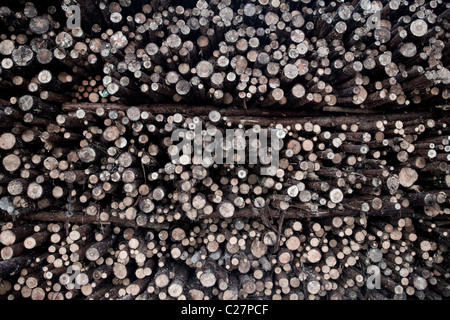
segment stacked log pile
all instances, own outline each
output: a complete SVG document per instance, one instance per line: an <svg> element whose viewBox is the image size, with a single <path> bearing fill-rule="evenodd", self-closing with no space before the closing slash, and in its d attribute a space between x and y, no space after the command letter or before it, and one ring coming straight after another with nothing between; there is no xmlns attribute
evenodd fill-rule
<svg viewBox="0 0 450 320"><path fill-rule="evenodd" d="M5 224L2 234L2 276L6 275L19 265L14 281L8 280L10 291L8 297L71 299L76 293L85 298L164 298L210 299L255 298L290 299L391 297L448 298L448 223L450 187L448 118L433 120L432 114L392 115L395 120L373 121L368 117L296 118L281 120L268 127L272 134L282 137L279 166L265 177L260 174L261 164L215 164L211 158L181 157L176 165L169 158L179 151L171 138L175 128L204 123L198 137L192 126L192 143L202 143L205 148L214 142L195 139L231 127L254 130L260 127L252 119L221 115L216 109L203 116L148 112L143 105L139 108L117 105L68 104L63 107L68 113L56 116L57 124L22 128L20 135L12 129L2 135L4 180L2 201L6 219L14 217L18 222ZM367 290L366 285L371 273L369 266L380 272L383 285L379 290ZM43 286L30 287L26 285L27 271L43 281ZM73 288L72 273L80 277L81 292ZM259 141L250 140L244 154L249 155L249 146ZM106 274L95 280L97 268ZM257 123L273 121L261 116ZM239 146L238 135L230 142ZM156 111L158 106L146 107Z"/></svg>
<svg viewBox="0 0 450 320"><path fill-rule="evenodd" d="M24 7L17 4L1 7L0 18L5 31L0 47L2 58L2 86L17 90L28 90L46 100L59 102L68 99L72 90L72 101L137 103L142 101L191 103L197 101L220 106L289 108L307 110L368 112L393 108L406 109L425 103L444 101L449 97L448 21L450 8L442 0L426 1L313 1L309 0L233 2L229 0L216 1L112 1L68 0L50 6L45 2L27 2ZM75 19L72 7L78 3L81 9L79 28L67 29L67 20Z"/></svg>
<svg viewBox="0 0 450 320"><path fill-rule="evenodd" d="M450 119L446 113L449 94L449 5L441 1L276 1L104 1L66 0L19 3L0 7L0 161L0 299L92 299L191 299L195 300L272 299L301 300L328 299L448 299L450 294L449 228L450 200ZM68 29L66 22L77 2L81 8L81 27ZM217 151L230 155L232 161L217 162ZM257 148L258 163L248 163L253 148ZM230 140L218 141L231 129L235 134ZM271 146L272 137L281 143Z"/></svg>
<svg viewBox="0 0 450 320"><path fill-rule="evenodd" d="M194 224L179 224L176 228L159 231L121 227L55 223L23 224L5 225L2 235L2 242L7 244L0 250L4 260L0 262L0 271L4 274L14 272L14 276L2 278L1 294L4 299L62 300L67 299L150 299L190 299L194 300L277 299L299 300L328 299L443 299L449 298L448 271L447 265L448 251L436 234L448 228L440 220L433 225L425 223L420 228L409 218L394 218L386 220L370 220L368 226L361 218L335 217L327 221L291 221L277 230L255 220L237 219L231 220L206 219ZM379 287L370 277L379 275Z"/></svg>

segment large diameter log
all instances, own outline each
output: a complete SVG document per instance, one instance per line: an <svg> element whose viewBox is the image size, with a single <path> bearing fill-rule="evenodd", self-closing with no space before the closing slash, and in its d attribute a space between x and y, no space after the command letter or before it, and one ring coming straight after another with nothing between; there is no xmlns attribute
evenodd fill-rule
<svg viewBox="0 0 450 320"><path fill-rule="evenodd" d="M418 178L418 174L417 173L414 169L410 168L402 168L399 174L399 182L402 186L406 187L410 187L415 183Z"/></svg>

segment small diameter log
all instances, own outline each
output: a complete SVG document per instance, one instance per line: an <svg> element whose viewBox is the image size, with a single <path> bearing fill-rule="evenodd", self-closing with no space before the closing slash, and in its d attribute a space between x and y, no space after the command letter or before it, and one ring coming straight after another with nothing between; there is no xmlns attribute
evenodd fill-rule
<svg viewBox="0 0 450 320"><path fill-rule="evenodd" d="M158 270L156 271L154 279L155 279L155 285L159 288L164 288L168 286L170 282L170 267L169 265L165 265L163 266L158 268Z"/></svg>
<svg viewBox="0 0 450 320"><path fill-rule="evenodd" d="M49 239L51 234L48 230L44 230L44 231L39 232L32 235L28 237L24 240L24 247L28 249L32 249L36 247L38 247L44 243Z"/></svg>
<svg viewBox="0 0 450 320"><path fill-rule="evenodd" d="M86 257L87 259L91 261L95 261L106 254L111 247L114 242L116 238L114 235L110 235L105 239L92 245L88 250L87 248Z"/></svg>
<svg viewBox="0 0 450 320"><path fill-rule="evenodd" d="M168 292L171 297L176 298L180 296L183 292L188 279L189 274L189 270L186 266L180 265L176 265L174 268L174 277L171 282L168 288Z"/></svg>

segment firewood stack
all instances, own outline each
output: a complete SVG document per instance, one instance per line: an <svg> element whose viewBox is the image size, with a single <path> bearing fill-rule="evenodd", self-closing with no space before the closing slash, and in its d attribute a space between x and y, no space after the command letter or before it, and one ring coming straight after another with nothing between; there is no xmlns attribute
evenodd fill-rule
<svg viewBox="0 0 450 320"><path fill-rule="evenodd" d="M2 3L0 9L0 299L64 300L77 299L205 300L426 299L437 300L450 298L449 226L450 202L450 120L448 106L450 75L450 6L442 1L379 1L251 0L246 2L218 1L134 1L50 0ZM66 22L77 18L73 6L80 6L80 27L69 29ZM250 153L257 147L258 163L250 163ZM218 162L218 150L231 157ZM280 144L266 146L273 138Z"/></svg>

